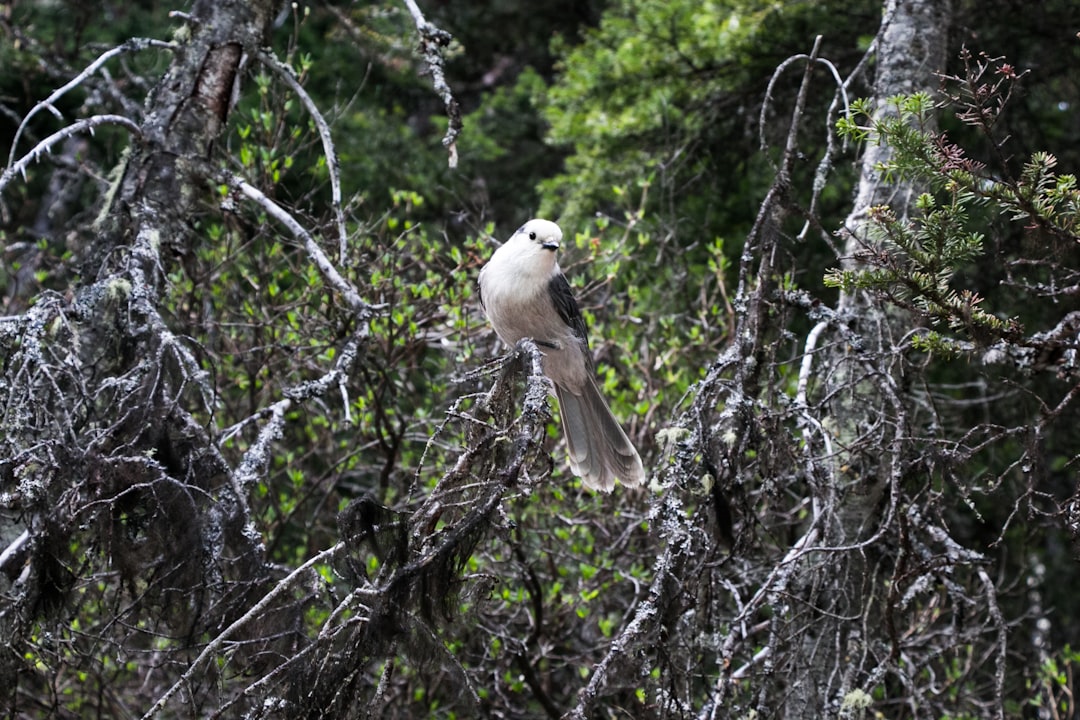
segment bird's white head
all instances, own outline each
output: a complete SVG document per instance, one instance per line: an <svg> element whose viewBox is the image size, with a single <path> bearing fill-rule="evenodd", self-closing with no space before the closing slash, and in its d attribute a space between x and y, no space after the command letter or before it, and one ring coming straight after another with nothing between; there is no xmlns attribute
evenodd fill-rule
<svg viewBox="0 0 1080 720"><path fill-rule="evenodd" d="M509 242L519 245L524 250L528 244L534 246L536 251L556 251L560 248L562 239L562 232L558 225L553 222L542 219L531 219L514 233Z"/></svg>
<svg viewBox="0 0 1080 720"><path fill-rule="evenodd" d="M523 287L530 290L545 289L552 275L560 272L555 254L560 245L563 234L556 223L541 219L533 219L521 226L504 244L499 247L482 270L479 279L484 297L493 297L503 290L509 293L521 293Z"/></svg>

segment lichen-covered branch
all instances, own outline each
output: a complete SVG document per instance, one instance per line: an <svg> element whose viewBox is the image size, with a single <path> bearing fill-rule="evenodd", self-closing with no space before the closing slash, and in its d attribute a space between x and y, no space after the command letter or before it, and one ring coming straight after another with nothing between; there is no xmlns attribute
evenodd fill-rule
<svg viewBox="0 0 1080 720"><path fill-rule="evenodd" d="M458 156L456 142L463 126L460 106L445 78L443 50L453 38L450 34L427 21L415 0L404 0L416 26L420 39L420 51L431 75L434 89L443 101L448 119L448 127L442 142L449 152L448 164L452 168L457 168Z"/></svg>

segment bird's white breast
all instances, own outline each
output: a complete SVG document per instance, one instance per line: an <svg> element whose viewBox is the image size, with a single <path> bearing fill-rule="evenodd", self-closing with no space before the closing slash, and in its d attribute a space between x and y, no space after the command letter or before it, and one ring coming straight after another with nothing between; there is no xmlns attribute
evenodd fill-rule
<svg viewBox="0 0 1080 720"><path fill-rule="evenodd" d="M530 338L538 343L544 356L544 371L556 384L578 389L587 381L588 373L585 358L586 348L583 341L561 317L552 300L550 287L551 279L560 272L553 252L530 242L523 244L513 239L497 250L481 271L479 281L485 312L498 336L508 345L514 345L523 338Z"/></svg>

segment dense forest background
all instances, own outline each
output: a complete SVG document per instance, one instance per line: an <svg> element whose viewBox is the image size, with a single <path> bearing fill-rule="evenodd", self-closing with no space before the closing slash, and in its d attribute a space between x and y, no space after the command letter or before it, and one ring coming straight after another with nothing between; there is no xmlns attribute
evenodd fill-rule
<svg viewBox="0 0 1080 720"><path fill-rule="evenodd" d="M9 0L0 4L0 704L9 717L459 718L1064 718L1076 716L1080 576L1080 187L1080 16L1072 0L842 0L358 2ZM524 221L536 215L559 221L567 238L560 259L585 312L602 389L644 459L650 485L595 495L570 474L535 346L501 347L485 322L473 289L482 262Z"/></svg>

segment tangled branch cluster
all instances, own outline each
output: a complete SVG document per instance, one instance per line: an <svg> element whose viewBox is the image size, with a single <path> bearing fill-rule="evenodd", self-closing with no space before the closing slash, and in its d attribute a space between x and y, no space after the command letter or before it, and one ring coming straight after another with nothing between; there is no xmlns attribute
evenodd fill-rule
<svg viewBox="0 0 1080 720"><path fill-rule="evenodd" d="M877 52L884 75L909 3L894 2L867 58L846 79L814 49L780 65L765 102L792 67L804 71L774 180L739 257L730 342L704 371L683 412L663 429L651 495L569 501L545 450L548 402L537 348L527 341L498 369L457 378L449 408L419 401L449 391L432 347L468 361L449 318L469 301L458 280L473 269L469 249L447 266L408 228L395 236L347 216L330 126L291 68L264 48L273 3L205 2L175 42L134 41L102 56L41 104L36 116L77 85L100 82L103 97L125 97L102 69L121 52L167 51L172 64L140 113L128 98L48 135L8 161L0 189L10 191L47 155L79 134L107 126L129 132L130 149L102 192L78 259L85 271L67 292L44 290L0 320L0 622L11 649L0 657L0 698L12 715L85 710L116 716L245 714L250 717L407 717L444 711L461 716L587 718L620 712L633 717L860 717L872 705L893 716L1004 715L1006 698L1026 696L1031 675L1009 673L1012 653L1039 662L1048 656L1044 640L1016 643L1020 630L1042 639L1049 620L1039 568L996 551L1024 522L1080 524L1080 501L1063 499L1047 461L1051 436L1073 407L1077 336L1075 310L1038 333L993 313L994 293L958 285L988 250L966 209L994 205L1005 219L1060 241L1075 241L1075 185L1041 155L998 183L982 174L996 159L974 160L934 128L925 95L906 100L928 112L883 116L867 103L865 128L847 102ZM278 187L219 154L245 61L255 63L313 118L311 138L328 167L330 200L321 227ZM1020 73L1000 61L965 58L965 75L949 79L960 119L991 134ZM890 154L868 148L855 209L842 233L828 234L816 210L846 140L892 140ZM830 135L813 179L799 186L799 140L816 71L824 67L837 87L829 119L843 110L846 139ZM1008 255L1006 284L1058 302L1078 293L1071 264L1050 255ZM789 243L814 239L842 254L834 304L790 283ZM435 85L451 117L446 143L455 158L456 110L437 53L449 39L408 2ZM941 352L1012 373L1005 382L934 365ZM285 133L268 121L267 167ZM895 95L879 77L878 99Z"/></svg>

